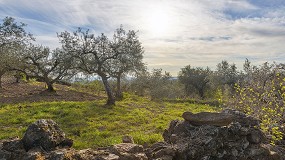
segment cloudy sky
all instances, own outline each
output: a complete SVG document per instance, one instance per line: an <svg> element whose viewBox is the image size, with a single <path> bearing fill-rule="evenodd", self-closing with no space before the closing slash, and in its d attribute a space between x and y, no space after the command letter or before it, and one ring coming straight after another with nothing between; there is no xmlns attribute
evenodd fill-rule
<svg viewBox="0 0 285 160"><path fill-rule="evenodd" d="M257 65L267 61L280 63L285 61L285 0L0 0L0 20L7 16L12 16L18 21L28 24L26 29L36 37L38 43L49 46L53 48L60 46L56 34L66 30L69 31L74 31L77 27L88 28L95 34L104 33L111 36L116 28L122 24L126 30L139 30L139 36L145 50L144 60L148 65L148 69L157 68L161 68L172 73L172 75L176 75L180 68L189 65L196 67L204 67L208 66L215 70L215 65L223 60L238 64L240 70L245 57Z"/></svg>

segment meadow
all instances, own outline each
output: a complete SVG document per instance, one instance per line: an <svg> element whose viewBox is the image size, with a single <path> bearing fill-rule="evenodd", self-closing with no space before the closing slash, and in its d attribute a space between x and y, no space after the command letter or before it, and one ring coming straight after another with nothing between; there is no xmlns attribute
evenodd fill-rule
<svg viewBox="0 0 285 160"><path fill-rule="evenodd" d="M0 140L17 136L22 137L29 124L34 122L39 119L52 119L56 121L69 138L74 139L74 148L78 149L103 147L121 142L122 136L129 135L133 137L135 143L149 145L163 140L162 135L163 131L167 128L171 120L180 119L183 112L190 111L195 113L203 111L207 111L214 112L220 109L209 105L197 104L186 101L152 101L147 98L125 93L123 101L118 101L115 106L105 106L105 99L99 100L76 102L69 101L39 102L26 102L15 104L4 104L0 105L0 122L1 126L0 133Z"/></svg>

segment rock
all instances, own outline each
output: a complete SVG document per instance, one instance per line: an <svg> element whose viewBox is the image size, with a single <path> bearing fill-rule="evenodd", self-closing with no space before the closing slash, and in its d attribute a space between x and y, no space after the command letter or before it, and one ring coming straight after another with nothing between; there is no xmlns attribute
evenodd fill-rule
<svg viewBox="0 0 285 160"><path fill-rule="evenodd" d="M127 153L138 153L143 152L144 149L143 148L141 145L126 143L120 143L122 144L117 144L111 147L110 150L114 153L119 155L119 154L124 152Z"/></svg>
<svg viewBox="0 0 285 160"><path fill-rule="evenodd" d="M230 124L234 120L234 116L232 114L224 113L216 113L206 112L202 112L195 114L194 114L190 112L184 112L182 116L184 119L194 125L207 125L222 126L226 126Z"/></svg>
<svg viewBox="0 0 285 160"><path fill-rule="evenodd" d="M136 160L147 160L147 157L142 146L140 145L128 143L120 143L122 144L117 144L109 148L110 152L114 154L119 156L121 160L131 160L129 159Z"/></svg>
<svg viewBox="0 0 285 160"><path fill-rule="evenodd" d="M219 159L223 160L234 159L232 160L247 159L257 159L262 160L279 159L281 160L285 152L284 148L282 149L274 147L272 148L264 147L264 143L272 147L266 140L264 134L258 127L257 122L251 123L252 118L240 112L212 113L202 112L204 113L193 114L189 112L185 112L183 115L184 121L173 120L163 134L164 141L153 145L147 155L148 155L149 159L163 159L162 157L166 156L170 159L179 160L190 160L194 159L201 160Z"/></svg>
<svg viewBox="0 0 285 160"><path fill-rule="evenodd" d="M11 152L6 151L4 150L0 150L0 160L5 160L10 159L11 155Z"/></svg>
<svg viewBox="0 0 285 160"><path fill-rule="evenodd" d="M168 144L164 142L158 142L154 144L146 151L149 158L150 156L152 160L153 159L157 159L166 160L171 159L175 156L176 150L176 148L172 147L174 146Z"/></svg>
<svg viewBox="0 0 285 160"><path fill-rule="evenodd" d="M257 144L261 143L266 141L266 137L262 131L258 129L252 128L251 129L250 128L248 132L250 133L247 135L247 139L250 143Z"/></svg>
<svg viewBox="0 0 285 160"><path fill-rule="evenodd" d="M3 144L3 150L10 151L12 151L23 150L24 148L22 141L18 138L14 138L16 139L12 139L8 141L4 141Z"/></svg>
<svg viewBox="0 0 285 160"><path fill-rule="evenodd" d="M63 144L65 145L65 143L71 141L65 138L65 134L54 121L51 120L41 119L30 125L25 133L23 138L22 141L26 151L34 147L39 147L46 151L50 151ZM70 146L69 142L68 145Z"/></svg>
<svg viewBox="0 0 285 160"><path fill-rule="evenodd" d="M258 119L251 116L247 116L245 113L232 109L226 109L222 111L221 112L221 113L232 114L234 116L234 120L232 121L237 122L238 122L242 125L240 126L250 127L257 126L259 127L261 122L262 121Z"/></svg>
<svg viewBox="0 0 285 160"><path fill-rule="evenodd" d="M131 136L126 135L122 137L122 142L125 143L134 143L133 137Z"/></svg>

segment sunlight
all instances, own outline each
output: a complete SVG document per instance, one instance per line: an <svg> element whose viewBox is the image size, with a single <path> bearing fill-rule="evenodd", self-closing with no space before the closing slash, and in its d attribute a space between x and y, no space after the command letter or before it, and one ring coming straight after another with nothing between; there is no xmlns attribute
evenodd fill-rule
<svg viewBox="0 0 285 160"><path fill-rule="evenodd" d="M171 19L173 19L173 17L171 16L169 7L165 6L157 5L152 5L150 8L144 11L144 26L148 33L152 34L152 36L158 37L162 37L166 36L170 31L171 33Z"/></svg>

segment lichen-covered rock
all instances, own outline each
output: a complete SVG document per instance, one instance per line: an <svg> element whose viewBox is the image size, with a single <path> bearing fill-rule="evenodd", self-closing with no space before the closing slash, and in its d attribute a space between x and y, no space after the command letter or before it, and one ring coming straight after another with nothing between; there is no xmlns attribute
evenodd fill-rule
<svg viewBox="0 0 285 160"><path fill-rule="evenodd" d="M64 145L68 142L69 146L71 142L65 138L65 134L53 120L50 120L42 119L35 122L29 126L22 139L23 144L27 152L30 148L39 147L46 151L50 151L55 149L56 147Z"/></svg>
<svg viewBox="0 0 285 160"><path fill-rule="evenodd" d="M190 112L184 112L182 116L185 120L189 122L193 125L207 125L222 126L226 126L233 122L234 118L235 117L231 114L225 113L216 113L206 112L202 112L195 114L194 114Z"/></svg>
<svg viewBox="0 0 285 160"><path fill-rule="evenodd" d="M258 119L251 116L249 116L242 112L232 109L225 109L220 113L224 113L233 115L234 117L233 121L236 122L238 122L241 126L250 127L256 126L259 127L261 122L262 121Z"/></svg>
<svg viewBox="0 0 285 160"><path fill-rule="evenodd" d="M169 159L170 157L174 160L209 160L213 159L226 160L231 159L236 160L243 159L245 160L250 159L267 160L265 159L284 160L285 158L283 153L285 149L267 144L268 143L264 134L259 128L259 120L234 110L228 110L223 112L223 114L215 113L210 113L204 112L199 114L193 114L189 112L185 112L183 115L184 121L175 120L171 122L168 129L162 134L165 142L161 142L154 144L148 154L151 159ZM213 120L213 122L209 121Z"/></svg>
<svg viewBox="0 0 285 160"><path fill-rule="evenodd" d="M122 144L117 144L109 148L110 152L114 154L119 156L121 160L147 160L147 157L145 153L144 154L144 150L143 146L135 144L129 143L120 143Z"/></svg>

